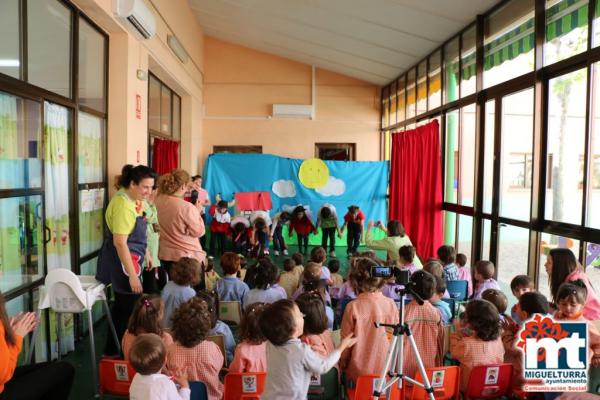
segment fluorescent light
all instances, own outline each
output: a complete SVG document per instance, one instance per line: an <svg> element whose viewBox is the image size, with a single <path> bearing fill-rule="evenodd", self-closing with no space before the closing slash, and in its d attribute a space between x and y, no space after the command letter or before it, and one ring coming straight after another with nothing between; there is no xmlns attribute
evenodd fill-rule
<svg viewBox="0 0 600 400"><path fill-rule="evenodd" d="M0 67L19 67L20 65L20 64L19 60L15 59L0 59Z"/></svg>
<svg viewBox="0 0 600 400"><path fill-rule="evenodd" d="M179 41L174 35L168 34L167 38L167 42L169 46L173 52L178 58L182 63L186 63L188 60L188 56L183 46Z"/></svg>

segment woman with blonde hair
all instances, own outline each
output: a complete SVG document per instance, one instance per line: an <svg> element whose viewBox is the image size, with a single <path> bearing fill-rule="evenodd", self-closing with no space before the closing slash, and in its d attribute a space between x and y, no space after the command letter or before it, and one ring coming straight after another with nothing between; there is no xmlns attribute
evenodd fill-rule
<svg viewBox="0 0 600 400"><path fill-rule="evenodd" d="M189 257L197 259L200 263L204 264L206 254L203 250L198 239L205 234L205 227L200 215L202 206L199 202L195 205L184 200L184 195L191 186L190 176L185 170L177 169L170 173L162 175L158 182L158 193L155 202L158 213L158 220L160 228L159 258L168 273L171 265L183 257Z"/></svg>

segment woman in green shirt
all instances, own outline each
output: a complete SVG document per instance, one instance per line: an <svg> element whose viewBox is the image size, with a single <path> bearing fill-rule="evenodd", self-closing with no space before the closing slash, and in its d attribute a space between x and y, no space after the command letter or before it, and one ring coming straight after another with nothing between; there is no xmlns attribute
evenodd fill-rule
<svg viewBox="0 0 600 400"><path fill-rule="evenodd" d="M386 237L382 239L376 240L372 240L372 230L375 225L373 221L369 221L365 239L365 242L368 247L374 250L385 250L389 260L398 261L399 259L399 248L406 245L412 246L412 242L406 233L403 226L399 221L392 220L387 223L387 229L379 223L377 227L386 233ZM418 256L415 256L413 263L417 268L422 268L422 264Z"/></svg>

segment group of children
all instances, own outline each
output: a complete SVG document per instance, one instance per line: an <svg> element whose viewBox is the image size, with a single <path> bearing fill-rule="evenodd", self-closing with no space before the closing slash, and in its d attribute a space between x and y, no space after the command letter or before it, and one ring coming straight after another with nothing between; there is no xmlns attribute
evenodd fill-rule
<svg viewBox="0 0 600 400"><path fill-rule="evenodd" d="M220 399L224 388L218 375L227 360L230 372L267 372L263 399L305 399L311 375L323 374L336 365L342 373L344 384L351 388L360 375L381 372L389 345L388 332L382 327L376 328L374 323L395 324L399 322L397 285L394 278L386 279L373 275L373 267L386 263L371 252L362 253L350 259L348 276L345 280L339 273L340 261L332 258L326 265L327 253L323 246L312 249L308 263L299 252L284 261L282 273L268 256L261 256L254 265L242 268L242 257L235 253L226 252L219 258L224 277L220 278L213 269L203 271L198 261L185 257L172 267L170 280L160 296L145 295L138 301L123 339L123 351L138 373L131 386L131 398L151 398L149 390L168 391L178 398L189 398L188 380L198 380L206 383L210 399ZM510 284L518 303L507 313L508 300L494 279L494 265L488 261L478 261L473 267L474 287L468 289L470 298L459 318L452 322L452 312L443 299L448 298L447 283L453 280L471 280L471 270L464 255L456 254L451 246L440 246L437 259L429 259L422 270L414 266L415 249L411 246L402 246L393 267L408 270L416 293L426 302L421 306L414 299L404 307L404 320L410 327L425 368L443 366L445 325L453 324L449 350L451 357L461 364L461 390L466 389L471 369L475 366L511 361L515 367L514 386L518 389L523 383L521 353L514 347L521 324L533 315L550 313L549 301L541 294L534 291L531 279L526 276L516 276ZM584 285L576 281L561 285L556 300L555 319L580 320L587 293ZM219 301L239 301L243 308L243 318L239 328L237 345L228 325L219 320ZM593 366L600 365L600 334L590 325L590 360ZM412 348L404 343L404 374L414 377L418 368ZM217 334L225 336L225 355L206 337ZM332 337L333 326L339 326L342 340L336 349ZM193 289L203 276L208 290L198 291ZM168 377L173 375L179 389Z"/></svg>
<svg viewBox="0 0 600 400"><path fill-rule="evenodd" d="M208 210L212 218L209 229L211 236L209 252L212 256L219 256L225 252L227 237L231 236L232 250L239 254L256 257L263 254L269 254L269 244L273 241L274 255L288 255L287 246L283 233L283 227L287 225L289 238L296 232L299 251L304 254L308 254L308 240L310 234L317 234L320 227L322 234L322 247L330 250L330 256L335 257L335 236L342 237L343 232L347 227L347 236L348 254L352 254L357 251L363 233L365 216L357 205L350 205L340 228L335 207L330 204L323 204L317 214L317 220L313 222L309 210L300 204L291 211L281 211L271 218L267 211L254 211L249 216L239 215L232 218L228 210L231 204L224 200L220 200Z"/></svg>

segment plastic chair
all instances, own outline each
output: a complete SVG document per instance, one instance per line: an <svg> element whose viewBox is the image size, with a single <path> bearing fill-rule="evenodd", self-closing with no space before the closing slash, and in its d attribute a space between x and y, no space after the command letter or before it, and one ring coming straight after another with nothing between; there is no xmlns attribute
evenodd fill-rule
<svg viewBox="0 0 600 400"><path fill-rule="evenodd" d="M434 398L440 400L448 400L452 399L456 400L460 400L460 370L458 366L450 366L448 367L444 367L426 368L426 374L434 390ZM429 398L427 393L423 388L413 384L412 388L407 388L406 392L407 392L406 400L428 400ZM420 372L418 370L415 379L417 382L423 382L423 378ZM434 382L434 377L436 378Z"/></svg>
<svg viewBox="0 0 600 400"><path fill-rule="evenodd" d="M58 359L61 359L61 339L62 313L87 313L90 342L90 354L94 388L94 393L98 395L98 380L97 363L95 349L94 323L92 313L92 308L96 301L101 300L104 307L109 325L118 350L120 352L120 342L115 330L108 305L105 290L105 285L97 281L94 276L79 276L64 268L57 268L49 271L45 279L44 285L40 287L40 298L38 306L38 317L43 309L49 308L56 313L57 321ZM38 330L36 327L31 344L35 343L37 338ZM31 361L34 346L32 345L27 359Z"/></svg>
<svg viewBox="0 0 600 400"><path fill-rule="evenodd" d="M249 372L247 373L229 373L225 376L224 387L224 395L223 400L254 399L259 399L264 389L266 374L265 372Z"/></svg>
<svg viewBox="0 0 600 400"><path fill-rule="evenodd" d="M371 374L369 375L362 375L357 378L355 389L347 389L347 396L349 400L373 400L373 392L376 387L376 380L379 379L379 375ZM386 393L383 393L380 397L380 399L397 400L403 399L403 392L406 382L403 382L403 389L399 390L396 383L390 388L390 396L386 398Z"/></svg>
<svg viewBox="0 0 600 400"><path fill-rule="evenodd" d="M211 335L206 337L206 340L210 341L214 343L218 346L222 353L224 358L224 365L226 368L227 364L227 357L225 349L224 336L225 335L220 334L218 335Z"/></svg>
<svg viewBox="0 0 600 400"><path fill-rule="evenodd" d="M219 316L220 320L225 321L231 322L237 325L240 325L242 316L241 307L241 303L238 301L219 301Z"/></svg>
<svg viewBox="0 0 600 400"><path fill-rule="evenodd" d="M129 362L126 360L119 360L101 359L99 365L99 370L100 392L102 395L106 394L118 396L129 396L129 389L133 378L136 372Z"/></svg>
<svg viewBox="0 0 600 400"><path fill-rule="evenodd" d="M451 298L457 301L466 301L468 297L468 280L454 280L452 281L447 281L447 290Z"/></svg>
<svg viewBox="0 0 600 400"><path fill-rule="evenodd" d="M308 400L332 400L339 399L340 395L340 388L339 373L335 367L318 378L318 381L311 380L308 393Z"/></svg>
<svg viewBox="0 0 600 400"><path fill-rule="evenodd" d="M207 388L205 383L200 381L191 381L189 382L190 392L191 390L190 400L209 400L208 395Z"/></svg>
<svg viewBox="0 0 600 400"><path fill-rule="evenodd" d="M473 368L469 377L468 388L465 394L465 400L472 399L495 399L504 396L510 396L512 388L511 384L513 369L512 364L506 363L502 364L496 364L477 366Z"/></svg>

